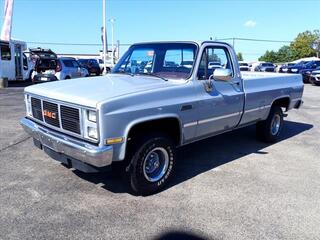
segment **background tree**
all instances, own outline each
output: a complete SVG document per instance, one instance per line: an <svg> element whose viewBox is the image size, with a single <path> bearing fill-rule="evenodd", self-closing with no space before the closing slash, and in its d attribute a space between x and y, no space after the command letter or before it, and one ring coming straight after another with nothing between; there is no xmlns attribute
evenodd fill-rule
<svg viewBox="0 0 320 240"><path fill-rule="evenodd" d="M298 34L298 35L294 40L289 46L285 45L281 47L278 51L266 51L264 55L259 58L259 61L268 61L277 63L281 63L293 61L302 58L316 56L316 51L311 48L311 44L316 41L320 39L320 31L318 30L314 30L313 32L309 31L306 31Z"/></svg>
<svg viewBox="0 0 320 240"><path fill-rule="evenodd" d="M293 55L293 57L299 59L297 58L311 57L316 55L316 51L311 48L311 44L320 38L320 34L319 30L316 30L312 32L310 31L306 31L302 33L299 33L297 37L295 39L291 44L290 47L292 51Z"/></svg>
<svg viewBox="0 0 320 240"><path fill-rule="evenodd" d="M243 56L241 52L240 51L237 55L238 61L243 61Z"/></svg>
<svg viewBox="0 0 320 240"><path fill-rule="evenodd" d="M266 51L266 53L258 59L259 61L272 62L278 62L278 59L277 52L274 52L273 50L271 51Z"/></svg>

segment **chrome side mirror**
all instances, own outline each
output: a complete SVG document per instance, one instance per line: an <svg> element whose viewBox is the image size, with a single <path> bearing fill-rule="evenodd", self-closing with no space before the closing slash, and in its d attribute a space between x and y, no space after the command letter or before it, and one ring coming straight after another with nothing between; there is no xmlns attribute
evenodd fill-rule
<svg viewBox="0 0 320 240"><path fill-rule="evenodd" d="M219 81L230 81L232 78L232 71L230 69L226 69L218 68L217 70L216 68L213 74L213 79Z"/></svg>

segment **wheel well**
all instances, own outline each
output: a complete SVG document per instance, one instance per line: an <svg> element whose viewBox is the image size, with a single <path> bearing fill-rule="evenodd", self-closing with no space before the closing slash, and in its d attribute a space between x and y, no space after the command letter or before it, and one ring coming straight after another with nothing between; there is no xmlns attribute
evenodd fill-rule
<svg viewBox="0 0 320 240"><path fill-rule="evenodd" d="M165 133L166 134L170 137L171 137L174 142L176 145L180 145L181 139L181 133L179 120L175 118L164 118L162 119L152 120L145 122L139 123L131 128L128 135L128 141L132 141L134 139L142 137L147 134L153 132Z"/></svg>
<svg viewBox="0 0 320 240"><path fill-rule="evenodd" d="M289 97L286 97L278 99L273 102L272 106L277 106L285 108L287 110L288 110L290 102L290 98Z"/></svg>

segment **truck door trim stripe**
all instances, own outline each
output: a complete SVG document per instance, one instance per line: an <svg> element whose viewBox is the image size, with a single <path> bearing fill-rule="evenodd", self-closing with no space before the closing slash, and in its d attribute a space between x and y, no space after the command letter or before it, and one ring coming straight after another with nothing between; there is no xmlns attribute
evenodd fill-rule
<svg viewBox="0 0 320 240"><path fill-rule="evenodd" d="M249 113L261 110L267 109L271 107L271 105L267 105L265 106L264 106L252 109L246 110L245 109L245 113Z"/></svg>
<svg viewBox="0 0 320 240"><path fill-rule="evenodd" d="M185 129L187 127L191 127L196 125L199 123L196 121L194 122L192 122L184 124Z"/></svg>
<svg viewBox="0 0 320 240"><path fill-rule="evenodd" d="M242 114L242 112L236 112L238 113L234 113L217 117L205 119L198 121L187 123L183 125L184 128L191 127L200 124L202 124L210 122L227 118L237 116ZM263 107L254 108L249 110L245 110L245 113L249 113L261 110L267 109L271 107L271 105L261 106Z"/></svg>
<svg viewBox="0 0 320 240"><path fill-rule="evenodd" d="M223 119L231 117L237 116L242 114L242 112L238 112L230 114L217 117L205 119L198 121L198 124L202 124L214 121Z"/></svg>

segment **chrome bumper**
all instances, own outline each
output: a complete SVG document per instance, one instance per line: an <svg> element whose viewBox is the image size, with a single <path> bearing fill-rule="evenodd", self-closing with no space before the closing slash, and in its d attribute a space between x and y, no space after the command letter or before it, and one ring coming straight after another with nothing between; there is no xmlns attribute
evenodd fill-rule
<svg viewBox="0 0 320 240"><path fill-rule="evenodd" d="M22 118L20 122L25 131L38 141L44 146L55 152L63 155L80 161L98 168L107 166L111 165L112 161L113 154L113 150L112 146L106 146L100 147L90 144L86 142L75 139L50 130L26 118Z"/></svg>

